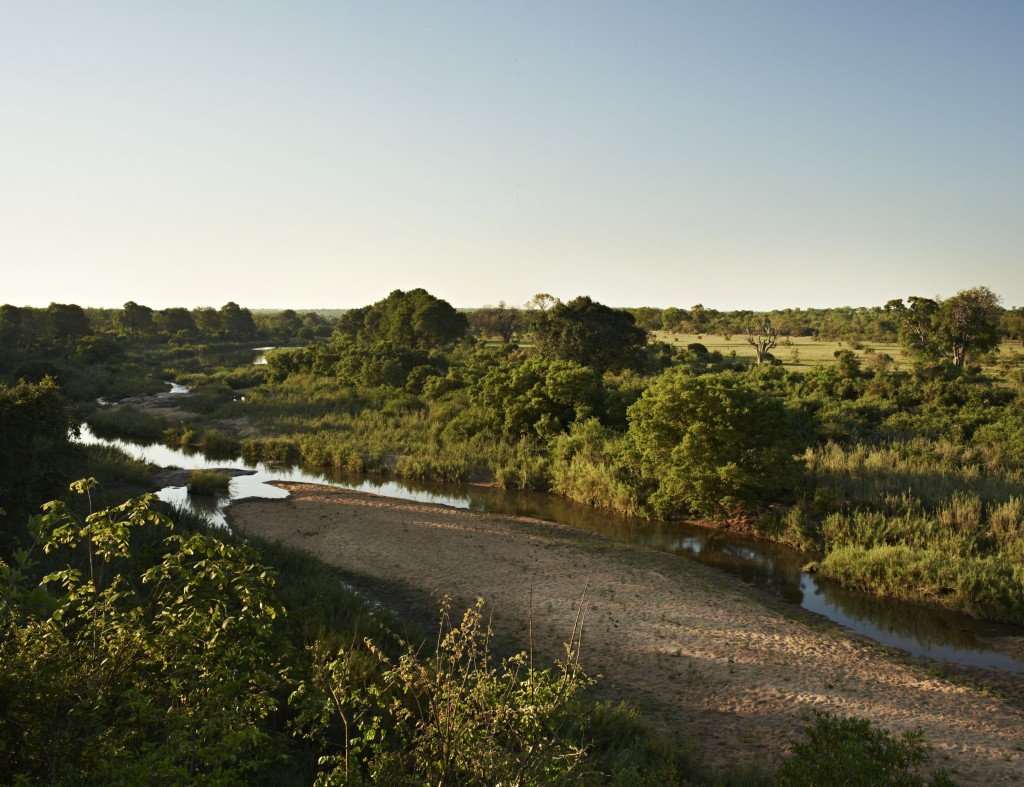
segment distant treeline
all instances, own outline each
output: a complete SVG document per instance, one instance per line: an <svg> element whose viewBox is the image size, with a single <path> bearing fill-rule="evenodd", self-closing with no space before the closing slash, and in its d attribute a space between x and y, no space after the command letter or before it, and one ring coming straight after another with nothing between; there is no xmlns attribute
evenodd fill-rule
<svg viewBox="0 0 1024 787"><path fill-rule="evenodd" d="M330 335L333 321L315 312L299 313L289 310L273 313L254 313L231 301L220 308L204 307L189 309L178 307L156 310L129 300L121 309L84 308L76 304L52 303L45 308L23 307L6 304L0 306L0 348L25 350L59 348L71 348L87 356L97 350L95 339L124 340L137 342L186 343L217 341L242 341L261 337L279 339L311 339Z"/></svg>
<svg viewBox="0 0 1024 787"><path fill-rule="evenodd" d="M44 308L0 304L0 349L76 348L86 356L96 349L93 342L78 343L90 337L144 342L189 343L267 338L277 341L307 341L330 336L336 325L353 337L352 325L360 324L370 306L359 309L281 310L249 310L231 301L218 309L211 307L154 309L130 300L119 309L82 307L76 304L52 303ZM753 323L767 319L781 337L814 337L827 341L848 340L890 343L898 341L903 321L892 300L882 307L791 308L761 312L747 310L723 311L697 304L689 308L634 307L614 310L632 315L637 328L647 331L730 336L746 334ZM539 319L560 301L542 293L521 308L504 304L457 311L441 300L455 316L457 336L500 339L506 343L532 335ZM997 306L996 330L1001 338L1024 342L1024 308L1006 309ZM910 297L909 303L938 303L924 298ZM427 293L415 289L408 294Z"/></svg>

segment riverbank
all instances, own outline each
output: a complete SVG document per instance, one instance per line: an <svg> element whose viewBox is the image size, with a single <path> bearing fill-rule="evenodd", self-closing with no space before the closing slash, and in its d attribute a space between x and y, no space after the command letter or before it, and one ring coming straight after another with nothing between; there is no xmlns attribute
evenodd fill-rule
<svg viewBox="0 0 1024 787"><path fill-rule="evenodd" d="M864 717L898 733L921 726L932 749L931 768L955 769L960 784L1014 784L1024 768L1024 714L1015 705L943 680L839 632L784 614L757 591L711 569L680 558L538 520L478 513L305 484L278 484L292 493L286 501L241 501L230 508L230 523L242 532L302 548L349 573L371 594L386 586L388 602L429 621L437 597L450 593L462 607L481 595L490 602L497 636L521 645L529 640L530 618L538 657L547 660L560 656L585 588L588 604L582 663L591 674L601 674L600 691L606 696L633 700L652 721L698 744L712 764L776 763L817 710Z"/></svg>

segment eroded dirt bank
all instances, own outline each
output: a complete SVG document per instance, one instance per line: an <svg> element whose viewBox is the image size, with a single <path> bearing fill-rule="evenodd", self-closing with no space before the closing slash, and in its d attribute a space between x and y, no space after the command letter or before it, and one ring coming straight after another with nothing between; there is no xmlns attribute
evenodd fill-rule
<svg viewBox="0 0 1024 787"><path fill-rule="evenodd" d="M532 599L534 637L539 654L549 660L562 654L585 586L589 603L582 660L589 673L601 675L602 692L640 704L651 719L699 743L712 763L775 762L813 716L813 709L866 717L896 732L922 727L933 752L931 767L953 769L960 784L1012 784L1024 779L1024 714L1011 704L951 683L822 626L809 626L774 609L758 592L694 562L537 520L469 512L311 485L280 484L293 494L284 501L246 501L231 506L229 520L239 530L304 549L351 573L402 585L435 598L450 593L463 608L481 595L493 606L495 631L525 644Z"/></svg>

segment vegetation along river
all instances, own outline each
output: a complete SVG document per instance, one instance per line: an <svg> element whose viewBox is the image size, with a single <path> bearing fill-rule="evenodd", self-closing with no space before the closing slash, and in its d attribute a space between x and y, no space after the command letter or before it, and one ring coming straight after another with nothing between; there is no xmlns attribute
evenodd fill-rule
<svg viewBox="0 0 1024 787"><path fill-rule="evenodd" d="M204 514L214 522L226 525L224 512L232 499L286 497L288 492L270 485L271 481L303 482L329 485L386 496L486 512L528 516L560 523L686 557L716 567L764 589L785 602L798 605L877 642L919 656L969 667L1024 673L1024 662L992 648L990 638L1024 637L1024 628L975 620L970 617L915 604L879 598L847 590L834 583L800 572L806 557L789 548L734 533L683 523L663 523L623 517L566 501L556 496L465 485L372 478L281 464L248 464L239 458L217 458L156 443L147 445L98 438L83 424L81 441L114 445L134 457L162 467L234 469L248 473L231 479L230 496L214 500L190 496L184 486L162 488L156 495L160 500Z"/></svg>

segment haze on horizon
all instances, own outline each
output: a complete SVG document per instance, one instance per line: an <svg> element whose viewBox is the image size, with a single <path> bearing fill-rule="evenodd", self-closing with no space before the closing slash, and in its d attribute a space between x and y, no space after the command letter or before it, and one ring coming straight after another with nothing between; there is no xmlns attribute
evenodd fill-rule
<svg viewBox="0 0 1024 787"><path fill-rule="evenodd" d="M130 299L157 308L238 303L251 308L348 308L377 301L393 289L422 287L460 307L524 302L540 291L565 299L584 293L612 306L706 306L724 310L876 305L913 294L945 297L970 286L987 285L1009 306L1024 305L1024 90L1024 4L1008 0L821 3L810 0L693 2L401 2L176 2L8 3L0 36L0 93L5 118L0 160L0 259L6 276L0 302L42 306L52 301L114 307Z"/></svg>

